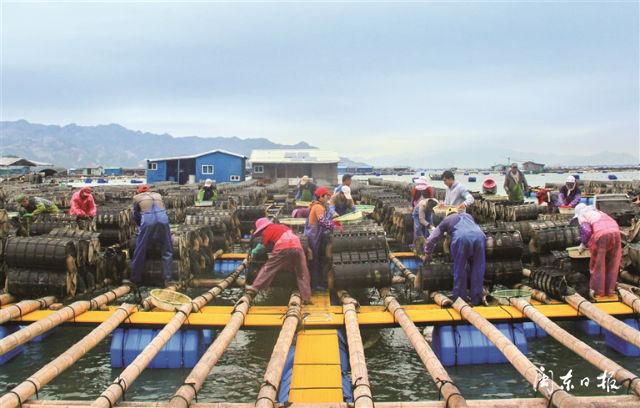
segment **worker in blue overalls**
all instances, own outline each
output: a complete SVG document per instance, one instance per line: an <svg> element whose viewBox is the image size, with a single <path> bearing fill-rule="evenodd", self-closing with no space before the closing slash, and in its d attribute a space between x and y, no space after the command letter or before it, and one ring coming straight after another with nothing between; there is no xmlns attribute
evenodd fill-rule
<svg viewBox="0 0 640 408"><path fill-rule="evenodd" d="M149 186L144 185L137 189L138 194L133 197L133 202L134 220L139 227L135 250L131 264L130 280L136 284L142 284L142 276L144 271L147 251L153 244L162 246L161 252L162 266L165 282L171 280L172 276L172 267L173 251L171 234L169 225L169 221L161 195L158 193L151 192Z"/></svg>
<svg viewBox="0 0 640 408"><path fill-rule="evenodd" d="M472 216L466 213L458 213L457 208L448 208L445 218L431 234L428 239L425 246L425 254L422 258L425 263L446 232L451 237L451 255L453 259L453 302L459 297L468 302L470 290L470 300L473 305L478 305L482 302L483 283L485 271L485 256L486 236L475 222Z"/></svg>

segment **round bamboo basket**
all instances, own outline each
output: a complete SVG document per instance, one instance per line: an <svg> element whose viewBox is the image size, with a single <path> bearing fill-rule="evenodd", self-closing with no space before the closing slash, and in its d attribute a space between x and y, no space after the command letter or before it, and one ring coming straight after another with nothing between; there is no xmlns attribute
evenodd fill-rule
<svg viewBox="0 0 640 408"><path fill-rule="evenodd" d="M167 311L176 311L179 307L183 305L191 302L191 298L181 293L165 289L154 289L150 291L151 301L157 308Z"/></svg>
<svg viewBox="0 0 640 408"><path fill-rule="evenodd" d="M519 298L529 302L531 298L532 294L532 290L520 289L507 289L505 290L498 290L491 293L492 296L502 305L510 306L510 298Z"/></svg>
<svg viewBox="0 0 640 408"><path fill-rule="evenodd" d="M573 246L575 247L571 247L567 248L567 251L570 257L574 259L581 259L590 258L590 252L587 250L583 251L582 253L578 250L579 246Z"/></svg>

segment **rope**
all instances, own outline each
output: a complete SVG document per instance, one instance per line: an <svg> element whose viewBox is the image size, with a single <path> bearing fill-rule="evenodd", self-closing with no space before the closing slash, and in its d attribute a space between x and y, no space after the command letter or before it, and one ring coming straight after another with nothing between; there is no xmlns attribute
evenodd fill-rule
<svg viewBox="0 0 640 408"><path fill-rule="evenodd" d="M578 304L577 309L577 316L580 316L580 309L581 305L585 302L589 303L590 302L586 299L584 299Z"/></svg>
<svg viewBox="0 0 640 408"><path fill-rule="evenodd" d="M449 406L449 399L456 395L461 397L462 399L462 395L458 392L454 392L449 395L445 401L445 408L448 408Z"/></svg>
<svg viewBox="0 0 640 408"><path fill-rule="evenodd" d="M640 302L640 298L637 297L632 301L631 308L635 310L635 302Z"/></svg>
<svg viewBox="0 0 640 408"><path fill-rule="evenodd" d="M195 396L195 400L197 404L198 401L198 391L196 388L196 383L194 382L184 382L183 385L188 386L192 388ZM184 400L187 402L187 405L190 405L188 401ZM183 396L182 398L184 399Z"/></svg>
<svg viewBox="0 0 640 408"><path fill-rule="evenodd" d="M469 308L470 308L472 307L467 304L466 304L462 306L459 311L459 312L462 317L462 313L464 309L468 307Z"/></svg>
<svg viewBox="0 0 640 408"><path fill-rule="evenodd" d="M100 395L98 398L98 399L103 398L107 400L109 405L109 408L113 408L113 403L108 397L104 395Z"/></svg>
<svg viewBox="0 0 640 408"><path fill-rule="evenodd" d="M447 380L437 379L436 384L438 387L439 399L443 396L442 391L441 391L444 385L445 385L448 383L457 388L458 388L456 384L452 381L451 380Z"/></svg>
<svg viewBox="0 0 640 408"><path fill-rule="evenodd" d="M259 401L263 399L269 400L274 408L276 408L276 404L275 402L272 398L265 396L257 398L256 402L256 406L258 402Z"/></svg>
<svg viewBox="0 0 640 408"><path fill-rule="evenodd" d="M73 316L73 322L76 323L76 317L75 310L69 305L65 305L67 306L64 306L61 310L65 308L69 308L72 312Z"/></svg>
<svg viewBox="0 0 640 408"><path fill-rule="evenodd" d="M549 397L547 408L549 408L553 407L553 398L556 392L561 391L565 391L561 388L558 388L554 390Z"/></svg>
<svg viewBox="0 0 640 408"><path fill-rule="evenodd" d="M21 307L20 308L19 304L15 304L12 306L16 307L19 311L19 316L17 316L21 318L22 316L22 312L23 314Z"/></svg>
<svg viewBox="0 0 640 408"><path fill-rule="evenodd" d="M640 377L637 376L632 378L627 378L620 382L620 384L624 386L626 382L630 383L626 386L627 388L627 394L629 394L633 385L633 382L640 379Z"/></svg>
<svg viewBox="0 0 640 408"><path fill-rule="evenodd" d="M121 390L122 394L122 400L125 401L125 392L128 387L126 382L124 378L119 377L114 380L113 384L119 386Z"/></svg>
<svg viewBox="0 0 640 408"><path fill-rule="evenodd" d="M511 320L513 320L516 318L502 305L498 306L509 315Z"/></svg>
<svg viewBox="0 0 640 408"><path fill-rule="evenodd" d="M32 384L35 390L36 398L39 399L39 396L38 391L39 391L38 387L33 380L30 379L26 379L25 382L28 382Z"/></svg>
<svg viewBox="0 0 640 408"><path fill-rule="evenodd" d="M18 402L18 404L19 408L22 408L22 401L19 395L19 394L14 391L8 391L8 394L11 394L15 396Z"/></svg>

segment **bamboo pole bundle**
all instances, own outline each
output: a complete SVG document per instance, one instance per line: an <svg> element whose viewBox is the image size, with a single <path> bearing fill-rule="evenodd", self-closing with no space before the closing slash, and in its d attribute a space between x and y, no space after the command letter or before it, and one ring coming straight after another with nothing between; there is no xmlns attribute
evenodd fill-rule
<svg viewBox="0 0 640 408"><path fill-rule="evenodd" d="M627 325L621 321L597 308L587 300L578 294L577 293L569 296L565 296L564 300L578 311L578 315L582 314L586 316L597 323L601 326L630 343L634 344L635 346L640 347L640 331L637 330Z"/></svg>
<svg viewBox="0 0 640 408"><path fill-rule="evenodd" d="M62 354L44 366L26 380L15 387L8 393L0 397L0 407L5 408L12 408L21 407L22 404L65 370L71 366L117 328L121 323L132 314L136 306L126 303L118 307L111 316L79 341L68 349Z"/></svg>
<svg viewBox="0 0 640 408"><path fill-rule="evenodd" d="M0 340L0 355L3 355L16 347L49 330L92 309L96 309L130 292L130 286L124 285L104 293L88 301L77 301L64 307L24 328L19 330Z"/></svg>
<svg viewBox="0 0 640 408"><path fill-rule="evenodd" d="M511 341L492 324L478 313L460 297L452 305L460 314L460 315L488 338L502 353L519 373L543 395L549 402L549 406L555 406L559 408L571 408L579 406L576 397L565 391L554 381L549 378L544 378L541 372ZM448 298L440 293L434 293L433 298L436 302L442 306L452 301Z"/></svg>
<svg viewBox="0 0 640 408"><path fill-rule="evenodd" d="M230 285L233 280L242 272L242 263L228 278L215 287L193 299L190 303L186 303L180 307L172 318L142 351L122 372L114 381L91 405L93 407L112 408L120 399L124 393L139 376L170 339L184 323L192 312L198 311Z"/></svg>
<svg viewBox="0 0 640 408"><path fill-rule="evenodd" d="M211 344L187 377L182 385L176 392L170 401L170 406L173 408L188 407L193 399L201 388L208 375L217 363L226 349L234 338L241 327L247 314L253 299L250 293L246 292L235 305L234 309L228 322L212 344Z"/></svg>
<svg viewBox="0 0 640 408"><path fill-rule="evenodd" d="M638 377L615 362L594 349L565 330L545 316L529 303L525 300L520 298L510 298L510 303L530 319L538 325L559 342L594 366L603 371L611 372L613 377L620 384L624 385L638 395L640 395L640 382Z"/></svg>
<svg viewBox="0 0 640 408"><path fill-rule="evenodd" d="M354 299L350 297L346 291L338 291L337 295L339 296L343 304L343 313L348 346L351 375L353 387L353 396L355 408L374 408L374 403L370 386L363 345L357 317L358 302Z"/></svg>
<svg viewBox="0 0 640 408"><path fill-rule="evenodd" d="M291 344L297 328L301 320L301 299L299 294L294 292L290 297L288 305L288 309L280 332L267 367L259 393L255 403L255 407L260 408L273 408L276 404L276 399L277 393L285 363Z"/></svg>
<svg viewBox="0 0 640 408"><path fill-rule="evenodd" d="M390 254L389 257L390 259L398 269L404 275L405 279L411 283L414 282L416 276L409 269L405 267L399 259L394 256L395 255Z"/></svg>
<svg viewBox="0 0 640 408"><path fill-rule="evenodd" d="M190 281L190 286L195 288L200 287L211 287L221 282L224 279L208 278L197 278ZM233 282L233 286L240 287L244 287L246 283L245 277L240 276Z"/></svg>
<svg viewBox="0 0 640 408"><path fill-rule="evenodd" d="M640 298L631 292L621 288L617 288L621 299L625 304L633 309L635 313L640 313Z"/></svg>
<svg viewBox="0 0 640 408"><path fill-rule="evenodd" d="M531 288L530 286L520 283L515 285L514 284L514 288L523 290L527 291L531 291L532 297L531 295L532 298L545 304L550 304L551 302L550 298L549 297L545 292L538 289Z"/></svg>
<svg viewBox="0 0 640 408"><path fill-rule="evenodd" d="M15 302L16 298L12 295L8 293L2 293L4 294L0 294L0 306Z"/></svg>
<svg viewBox="0 0 640 408"><path fill-rule="evenodd" d="M55 297L51 296L47 296L36 300L25 300L0 310L0 324L4 323L10 320L19 318L35 310L48 307L55 302Z"/></svg>
<svg viewBox="0 0 640 408"><path fill-rule="evenodd" d="M640 295L640 287L635 286L628 284L618 282L617 284L617 288L620 288L630 292L637 295Z"/></svg>
<svg viewBox="0 0 640 408"><path fill-rule="evenodd" d="M467 407L466 401L458 388L453 382L435 354L423 336L398 302L390 293L389 288L382 288L379 292L384 301L386 307L388 311L400 325L410 342L413 346L429 374L439 388L439 392L447 402L446 406L457 407Z"/></svg>

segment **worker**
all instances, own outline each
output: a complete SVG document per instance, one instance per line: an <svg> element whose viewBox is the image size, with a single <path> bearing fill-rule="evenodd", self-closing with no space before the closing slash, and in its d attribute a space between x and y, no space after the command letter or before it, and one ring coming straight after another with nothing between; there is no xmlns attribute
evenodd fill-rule
<svg viewBox="0 0 640 408"><path fill-rule="evenodd" d="M433 228L433 209L437 206L438 202L434 198L428 197L427 189L417 190L419 194L420 199L412 212L412 216L414 223L414 247L418 256L422 256L424 247L425 239L429 236L430 232ZM419 185L418 188L422 188Z"/></svg>
<svg viewBox="0 0 640 408"><path fill-rule="evenodd" d="M16 197L16 201L20 206L19 212L22 217L34 217L43 213L54 214L59 213L59 210L55 203L45 198L28 196L27 194L22 194Z"/></svg>
<svg viewBox="0 0 640 408"><path fill-rule="evenodd" d="M311 283L314 290L322 290L326 289L324 278L322 271L321 255L323 240L326 234L328 234L335 226L332 220L333 215L329 206L331 195L329 191L326 187L318 187L315 192L316 199L311 203L308 217L305 223L304 235L307 236L312 255Z"/></svg>
<svg viewBox="0 0 640 408"><path fill-rule="evenodd" d="M351 190L349 186L343 185L340 190L333 195L330 200L330 205L332 210L337 216L341 216L351 212L357 211L351 194Z"/></svg>
<svg viewBox="0 0 640 408"><path fill-rule="evenodd" d="M595 296L615 295L617 280L620 268L622 252L621 243L621 235L619 226L615 220L605 213L580 202L575 208L574 218L577 218L580 228L581 243L579 249L580 253L589 250L590 256L589 268L590 272L590 289L594 291Z"/></svg>
<svg viewBox="0 0 640 408"><path fill-rule="evenodd" d="M574 176L568 176L566 180L565 185L561 187L559 193L558 197L557 206L561 208L574 208L580 203L581 197L581 192L577 185L576 180Z"/></svg>
<svg viewBox="0 0 640 408"><path fill-rule="evenodd" d="M344 185L350 188L352 183L352 177L354 177L350 174L344 174L342 177L342 184L336 187L334 191L334 194L340 191Z"/></svg>
<svg viewBox="0 0 640 408"><path fill-rule="evenodd" d="M207 201L216 202L217 200L217 189L216 184L213 180L208 178L205 181L203 188L200 189L197 195L196 202L203 202Z"/></svg>
<svg viewBox="0 0 640 408"><path fill-rule="evenodd" d="M96 206L92 194L92 189L89 187L83 187L72 195L70 206L69 214L74 215L82 219L95 217L96 213Z"/></svg>
<svg viewBox="0 0 640 408"><path fill-rule="evenodd" d="M299 182L297 191L295 196L295 200L298 201L310 202L313 201L314 193L315 193L316 185L310 181L308 176L304 175Z"/></svg>
<svg viewBox="0 0 640 408"><path fill-rule="evenodd" d="M529 192L529 187L527 181L523 172L518 169L518 163L512 163L510 171L505 175L504 188L509 197L509 201L517 203L524 203L524 195Z"/></svg>
<svg viewBox="0 0 640 408"><path fill-rule="evenodd" d="M255 293L270 286L277 273L284 271L292 271L296 274L297 284L303 303L311 304L311 296L310 277L305 254L298 236L283 224L274 224L269 218L264 217L257 220L253 238L262 236L262 241L251 252L251 256L256 257L267 252L272 252L266 262L261 268L251 285L246 285L246 290Z"/></svg>
<svg viewBox="0 0 640 408"><path fill-rule="evenodd" d="M446 187L445 200L441 205L455 206L459 210L464 212L466 208L474 203L474 198L465 187L458 182L456 182L452 171L447 170L443 172L442 179Z"/></svg>
<svg viewBox="0 0 640 408"><path fill-rule="evenodd" d="M434 196L433 190L431 186L427 183L426 177L422 176L415 180L414 185L411 192L412 202L412 207L415 207L421 199L425 197L426 194L426 198L433 198ZM423 191L427 191L424 194Z"/></svg>
<svg viewBox="0 0 640 408"><path fill-rule="evenodd" d="M480 304L482 299L484 274L485 274L485 256L486 236L475 222L471 215L464 213L459 213L456 208L449 208L444 219L431 234L426 242L423 262L427 262L430 255L446 233L451 237L451 255L453 259L453 301L459 297L466 301L469 300L468 294L470 290L470 301L474 305Z"/></svg>
<svg viewBox="0 0 640 408"><path fill-rule="evenodd" d="M497 185L494 179L490 177L488 177L484 180L482 188L483 194L491 195L495 195L497 192Z"/></svg>
<svg viewBox="0 0 640 408"><path fill-rule="evenodd" d="M131 263L130 281L136 284L142 283L142 276L145 268L146 256L147 250L153 245L161 246L162 271L165 281L171 280L172 276L172 269L173 249L169 221L161 195L151 191L149 186L144 185L137 188L137 194L133 198L133 213L135 222L139 227L134 254Z"/></svg>

